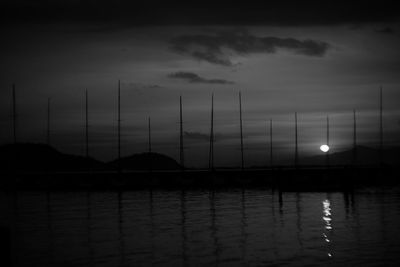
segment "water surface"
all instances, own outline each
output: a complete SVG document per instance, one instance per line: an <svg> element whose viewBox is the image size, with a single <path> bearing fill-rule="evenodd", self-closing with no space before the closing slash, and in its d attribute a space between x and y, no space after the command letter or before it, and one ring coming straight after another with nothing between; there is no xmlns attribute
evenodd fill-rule
<svg viewBox="0 0 400 267"><path fill-rule="evenodd" d="M2 216L0 220L3 232L10 232L11 259L15 266L350 266L395 266L400 264L400 188L366 188L350 194L340 193L310 193L283 192L281 202L277 191L267 190L170 191L84 192L35 192L1 193L1 203Z"/></svg>

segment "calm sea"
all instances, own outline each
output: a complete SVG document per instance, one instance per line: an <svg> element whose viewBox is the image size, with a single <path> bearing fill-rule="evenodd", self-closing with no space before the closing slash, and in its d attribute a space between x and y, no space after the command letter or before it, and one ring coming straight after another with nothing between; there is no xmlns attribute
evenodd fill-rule
<svg viewBox="0 0 400 267"><path fill-rule="evenodd" d="M7 262L7 246L10 251L9 261L15 266L400 266L400 188L392 188L370 188L360 189L351 194L340 193L284 192L280 200L278 192L268 189L262 190L172 191L154 190L114 192L34 192L0 193L1 223L3 257Z"/></svg>

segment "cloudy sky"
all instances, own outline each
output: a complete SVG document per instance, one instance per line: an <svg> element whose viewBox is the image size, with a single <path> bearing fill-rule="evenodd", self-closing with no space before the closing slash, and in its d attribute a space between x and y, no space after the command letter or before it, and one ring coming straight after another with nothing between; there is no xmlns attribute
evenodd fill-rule
<svg viewBox="0 0 400 267"><path fill-rule="evenodd" d="M210 119L211 93L215 96L216 165L238 165L240 161L239 116L238 91L242 92L245 156L246 165L258 165L268 162L268 145L267 121L273 119L275 156L278 161L293 157L294 139L294 112L298 112L300 156L320 154L319 146L325 142L325 119L329 115L331 124L331 151L342 151L352 146L352 110L357 109L359 145L377 146L379 132L379 87L383 86L385 146L397 146L400 141L400 28L399 13L392 3L383 1L372 4L330 2L326 3L308 2L299 6L286 1L261 5L248 2L245 6L233 3L204 1L193 3L147 1L140 4L124 1L37 1L17 0L2 4L0 58L1 144L12 142L11 85L16 83L18 112L18 141L43 143L46 139L46 113L47 97L52 98L51 143L62 152L84 154L84 91L89 91L90 127L90 153L102 161L116 158L116 125L117 83L121 80L123 156L145 151L147 146L147 117L152 117L153 149L179 159L179 95L183 98L185 142L185 157L189 166L206 166L208 162L208 139Z"/></svg>

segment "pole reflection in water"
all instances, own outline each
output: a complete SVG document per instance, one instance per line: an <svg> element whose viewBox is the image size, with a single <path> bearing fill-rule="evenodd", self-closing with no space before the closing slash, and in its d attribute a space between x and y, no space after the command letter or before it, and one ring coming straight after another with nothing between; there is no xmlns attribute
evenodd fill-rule
<svg viewBox="0 0 400 267"><path fill-rule="evenodd" d="M89 190L86 195L87 201L87 219L86 217L87 223L87 238L89 257L88 262L89 260L89 266L93 266L94 253L92 243L93 242L92 237L92 229L91 225L92 221L91 200L91 194Z"/></svg>
<svg viewBox="0 0 400 267"><path fill-rule="evenodd" d="M284 205L281 214L278 191L273 196L270 190L226 190L212 191L190 190L173 190L106 192L26 192L10 193L3 196L9 201L0 199L0 208L4 208L0 216L0 231L9 226L12 267L37 266L43 267L64 266L228 266L368 266L399 266L400 244L398 240L400 234L398 224L400 220L400 187L385 191L368 189L344 196L340 193L283 192ZM8 244L4 238L2 244Z"/></svg>
<svg viewBox="0 0 400 267"><path fill-rule="evenodd" d="M277 232L276 228L277 226L277 219L275 209L275 205L274 190L272 190L271 195L271 211L273 223L272 224L273 227L272 236L273 247L274 255L276 259L279 258L279 252L277 248ZM281 216L281 213L280 214Z"/></svg>
<svg viewBox="0 0 400 267"><path fill-rule="evenodd" d="M51 192L47 191L46 194L46 203L47 223L48 237L49 243L48 241L49 247L49 249L48 249L50 256L48 259L49 263L50 264L54 263L54 244L53 239L54 233L53 235L52 217L51 198Z"/></svg>
<svg viewBox="0 0 400 267"><path fill-rule="evenodd" d="M10 202L12 203L11 212L11 238L10 242L11 258L10 260L15 263L16 266L18 266L18 257L17 244L16 240L18 240L18 233L17 229L18 225L17 226L18 220L18 195L17 191L14 192L9 194L12 199Z"/></svg>
<svg viewBox="0 0 400 267"><path fill-rule="evenodd" d="M303 229L302 231L301 218L302 211L301 206L301 198L300 193L297 192L296 195L296 208L297 218L296 222L297 232L297 239L301 250L303 250L303 242L301 236Z"/></svg>
<svg viewBox="0 0 400 267"><path fill-rule="evenodd" d="M186 207L186 193L185 191L181 191L181 215L182 213L181 222L181 227L182 233L181 231L182 237L182 253L183 265L186 266L187 264L188 257L187 256L187 243L186 224L186 212L187 214Z"/></svg>
<svg viewBox="0 0 400 267"><path fill-rule="evenodd" d="M241 226L240 224L242 238L241 239L241 258L243 263L245 263L246 255L246 251L247 235L246 231L247 225L246 207L245 198L245 191L243 188L242 192L241 205Z"/></svg>
<svg viewBox="0 0 400 267"><path fill-rule="evenodd" d="M350 207L350 197L348 192L346 190L343 194L343 196L345 211L346 219L349 219Z"/></svg>
<svg viewBox="0 0 400 267"><path fill-rule="evenodd" d="M333 228L332 225L332 221L331 204L329 200L327 199L322 202L323 206L323 216L322 218L325 224L324 226L324 230L323 234L322 234L327 244L327 248L328 252L327 253L328 257L332 257L331 244L331 233Z"/></svg>
<svg viewBox="0 0 400 267"><path fill-rule="evenodd" d="M120 265L123 266L125 259L124 243L123 226L123 198L122 191L118 191L118 225L119 243L120 261Z"/></svg>
<svg viewBox="0 0 400 267"><path fill-rule="evenodd" d="M153 190L150 190L149 193L149 208L150 226L150 239L151 245L151 263L153 264L155 260L155 232L154 213L154 205L153 194Z"/></svg>
<svg viewBox="0 0 400 267"><path fill-rule="evenodd" d="M211 235L213 242L214 246L215 266L218 266L220 261L220 252L218 235L217 234L218 230L216 222L216 215L215 196L215 192L213 191L212 190L209 194L210 207L211 227Z"/></svg>

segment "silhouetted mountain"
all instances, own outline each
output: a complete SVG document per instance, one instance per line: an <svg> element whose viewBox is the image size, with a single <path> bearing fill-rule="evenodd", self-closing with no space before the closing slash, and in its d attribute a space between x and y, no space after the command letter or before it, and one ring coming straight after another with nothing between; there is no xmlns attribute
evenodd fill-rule
<svg viewBox="0 0 400 267"><path fill-rule="evenodd" d="M80 156L64 154L58 151L49 145L43 144L21 143L15 144L8 144L0 147L0 166L1 170L10 171L14 170L25 171L72 171L95 170L105 169L105 164L92 158L88 158Z"/></svg>
<svg viewBox="0 0 400 267"><path fill-rule="evenodd" d="M379 149L377 149L363 146L356 146L356 164L363 165L375 165L380 163ZM332 165L347 165L353 163L353 149L348 150L329 154L329 163ZM387 164L397 165L400 164L400 151L398 147L394 147L383 150L383 162ZM301 159L300 164L305 165L321 165L326 164L326 154Z"/></svg>
<svg viewBox="0 0 400 267"><path fill-rule="evenodd" d="M179 164L173 159L165 155L157 153L139 153L141 154L136 154L126 157L121 158L120 163L121 169L130 170L150 170L148 169L157 170L176 170L181 168ZM118 166L118 159L108 163L115 168Z"/></svg>

